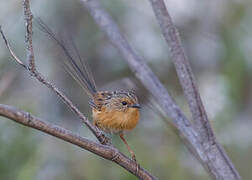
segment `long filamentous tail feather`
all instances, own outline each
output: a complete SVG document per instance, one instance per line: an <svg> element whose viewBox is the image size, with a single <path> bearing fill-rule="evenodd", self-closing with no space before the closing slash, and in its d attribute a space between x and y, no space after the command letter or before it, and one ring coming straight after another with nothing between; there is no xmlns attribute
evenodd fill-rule
<svg viewBox="0 0 252 180"><path fill-rule="evenodd" d="M37 18L36 21L38 23L40 30L41 30L45 33L52 39L56 42L63 51L67 57L67 61L64 61L65 68L70 75L76 80L89 96L92 97L97 91L94 79L90 70L89 69L88 64L84 61L83 61L77 48L71 38L71 42L72 48L74 50L78 59L78 62L74 57L72 53L71 55L70 49L67 47L65 42L57 37L49 27L39 18Z"/></svg>

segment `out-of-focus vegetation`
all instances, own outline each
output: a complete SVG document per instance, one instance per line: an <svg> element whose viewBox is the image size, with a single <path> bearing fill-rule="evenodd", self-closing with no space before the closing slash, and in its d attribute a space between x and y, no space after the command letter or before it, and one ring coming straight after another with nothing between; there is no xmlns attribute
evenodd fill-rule
<svg viewBox="0 0 252 180"><path fill-rule="evenodd" d="M186 52L187 52L201 92L202 98L218 140L223 144L241 175L245 179L252 179L251 163L252 159L252 124L251 120L252 114L252 30L252 4L250 0L218 0L206 1L166 0L168 8L174 21L180 32ZM11 180L41 180L118 179L127 180L136 178L116 165L79 148L37 131L22 126L4 118L0 118L0 179ZM40 17L56 32L66 31L71 33L83 57L90 65L98 85L101 89L111 83L117 82L126 77L133 77L127 65L123 60L121 56L95 24L86 10L78 0L72 1L64 0L32 1L32 10L36 18ZM136 129L127 134L129 143L135 151L140 164L161 179L168 179L185 180L210 179L203 169L187 150L173 131L165 125L158 115L145 106L141 113L141 120ZM148 1L121 0L108 0L103 2L104 7L109 11L133 46L144 56L148 63L174 97L178 103L190 117L187 106L170 59L168 49L162 36ZM19 66L13 61L1 40L0 45L0 99L1 103L15 106L53 123L64 127L89 138L94 139L90 132L82 125L80 121L52 92L32 78ZM66 93L83 112L90 117L90 110L87 97L83 91L61 67L63 53L34 25L34 46L38 69ZM19 58L25 59L23 15L21 0L0 1L0 23ZM113 136L113 144L127 154L126 148L117 136Z"/></svg>

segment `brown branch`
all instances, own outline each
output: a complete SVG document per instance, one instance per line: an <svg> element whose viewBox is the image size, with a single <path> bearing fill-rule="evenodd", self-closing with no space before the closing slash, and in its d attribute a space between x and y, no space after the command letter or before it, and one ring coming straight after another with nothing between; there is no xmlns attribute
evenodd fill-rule
<svg viewBox="0 0 252 180"><path fill-rule="evenodd" d="M166 114L171 118L182 136L189 142L191 151L195 152L203 165L207 169L211 176L217 179L241 179L222 147L216 142L210 126L206 118L206 114L199 96L190 67L188 68L189 65L187 61L182 62L186 64L180 65L179 63L178 67L183 66L182 72L184 73L189 72L188 79L183 79L182 83L189 83L191 88L185 93L188 99L194 101L189 103L191 108L197 108L191 112L193 112L193 117L197 118L195 122L201 121L204 126L203 130L207 138L207 143L203 142L201 136L203 132L198 128L194 128L182 112L181 110L155 75L146 64L142 56L139 55L130 45L108 13L103 8L98 0L88 0L90 1L81 0L92 16L98 25L106 34L112 43L120 52L125 59L136 76L153 95L157 100ZM183 57L184 55L183 48L178 51L176 43L172 50L175 57ZM177 36L178 34L176 29L172 28L170 31ZM172 43L179 42L178 39L172 39ZM182 49L182 55L179 54ZM153 0L153 3L158 2ZM156 10L156 6L154 10Z"/></svg>
<svg viewBox="0 0 252 180"><path fill-rule="evenodd" d="M89 140L61 127L48 123L30 114L30 113L18 110L16 108L6 105L0 104L0 116L2 116L12 120L25 126L30 127L51 135L58 138L62 140L78 146L95 154L108 160L113 161L130 172L138 177L138 178L146 180L155 180L157 179L145 170L143 168L139 167L137 175L136 172L136 166L135 162L127 157L112 146L108 145L104 145Z"/></svg>

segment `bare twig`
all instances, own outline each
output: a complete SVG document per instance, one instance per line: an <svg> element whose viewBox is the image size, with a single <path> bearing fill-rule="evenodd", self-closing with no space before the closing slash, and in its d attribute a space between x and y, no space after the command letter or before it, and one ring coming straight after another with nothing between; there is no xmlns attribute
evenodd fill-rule
<svg viewBox="0 0 252 180"><path fill-rule="evenodd" d="M43 77L43 75L38 72L35 65L35 59L33 50L32 39L32 14L30 8L29 0L25 0L23 1L24 11L24 17L26 28L26 34L25 38L27 54L27 59L29 63L29 67L28 70L30 71L31 75L35 77L38 80L45 85L59 96L65 104L67 104L71 110L77 114L77 115L87 126L98 139L101 142L106 142L104 139L105 137L102 131L101 131L90 123L90 122L70 100L55 86L50 82ZM8 44L7 39L6 42Z"/></svg>
<svg viewBox="0 0 252 180"><path fill-rule="evenodd" d="M27 70L29 71L32 76L33 76L38 80L45 85L54 92L61 98L63 102L69 106L73 112L75 112L78 116L88 127L94 134L98 139L100 142L104 142L102 132L97 128L92 125L88 120L79 110L72 102L72 101L67 98L59 89L50 82L43 77L36 69L33 52L33 50L32 53L28 53L28 57L27 58L30 62L28 67L25 65L23 63L15 54L11 48L6 37L5 36L2 30L1 31L2 37L4 38L5 42L5 43L13 58L21 65ZM29 46L29 50L30 48L32 49L32 46ZM28 41L26 42L30 42L32 41Z"/></svg>
<svg viewBox="0 0 252 180"><path fill-rule="evenodd" d="M189 103L191 108L195 108L193 117L197 118L195 122L201 121L204 126L203 130L207 138L207 143L203 142L201 135L203 132L198 128L194 128L182 112L181 110L158 79L147 65L144 60L130 45L108 13L103 8L98 0L88 0L90 1L81 0L99 26L106 34L112 43L121 53L136 76L153 95L161 106L167 116L170 116L180 133L190 144L190 149L196 153L204 167L207 169L211 176L217 179L240 179L240 177L223 149L215 140L213 132L210 125L208 123L205 111L202 104L194 82L194 78L190 68L180 70L184 73L189 72L188 79L183 79L184 83L190 83L189 86L193 89L188 90L186 97L194 101ZM180 51L173 47L172 51L177 56ZM186 64L180 65L184 68L188 68L188 62L181 62ZM178 35L176 29L172 28L171 32L177 36ZM183 52L179 57L184 55L183 49L179 49ZM153 1L153 3L157 1Z"/></svg>
<svg viewBox="0 0 252 180"><path fill-rule="evenodd" d="M22 66L26 69L27 69L26 65L18 58L12 50L7 40L7 39L4 34L0 25L0 32L2 36L2 38L3 38L7 48L9 51L12 57Z"/></svg>
<svg viewBox="0 0 252 180"><path fill-rule="evenodd" d="M111 161L113 161L130 172L138 177L138 178L146 180L156 180L156 178L140 167L136 175L136 163L130 159L120 152L115 148L109 145L104 145L89 140L61 127L48 123L30 114L30 113L18 110L16 108L9 106L0 104L0 116L2 116L12 120L25 126L30 127L51 135L58 138L70 143L78 146L95 154Z"/></svg>

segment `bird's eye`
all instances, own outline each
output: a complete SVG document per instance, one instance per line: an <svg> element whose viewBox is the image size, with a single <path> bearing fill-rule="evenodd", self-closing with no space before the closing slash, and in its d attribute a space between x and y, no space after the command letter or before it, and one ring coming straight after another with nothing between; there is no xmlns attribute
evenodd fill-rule
<svg viewBox="0 0 252 180"><path fill-rule="evenodd" d="M127 105L127 102L126 101L122 101L122 105Z"/></svg>

